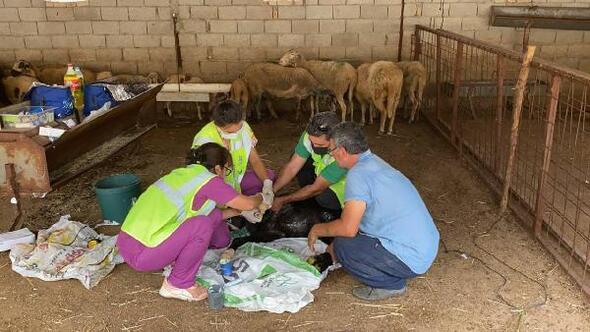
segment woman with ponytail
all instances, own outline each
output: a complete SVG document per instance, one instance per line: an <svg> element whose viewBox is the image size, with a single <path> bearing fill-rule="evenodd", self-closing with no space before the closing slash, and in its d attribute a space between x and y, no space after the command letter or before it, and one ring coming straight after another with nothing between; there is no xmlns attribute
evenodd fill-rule
<svg viewBox="0 0 590 332"><path fill-rule="evenodd" d="M223 220L258 208L262 202L262 195L246 196L238 193L229 185L224 182L224 178L233 171L231 165L231 157L227 149L215 143L206 143L190 151L187 160L187 166L174 170L148 187L133 206L123 224L117 242L120 253L128 265L138 271L157 271L169 265L173 265L171 273L164 281L159 293L162 297L193 301L198 301L207 298L207 290L203 287L195 284L195 277L208 248L224 248L230 245L230 232Z"/></svg>

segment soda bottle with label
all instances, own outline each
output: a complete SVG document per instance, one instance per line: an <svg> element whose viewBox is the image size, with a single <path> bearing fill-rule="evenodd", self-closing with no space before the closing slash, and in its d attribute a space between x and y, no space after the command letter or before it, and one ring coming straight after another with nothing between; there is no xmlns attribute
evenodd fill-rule
<svg viewBox="0 0 590 332"><path fill-rule="evenodd" d="M75 106L80 111L84 109L84 88L85 82L83 74L79 66L75 66L74 69L80 84L80 92L79 90L80 97L75 101L77 102Z"/></svg>
<svg viewBox="0 0 590 332"><path fill-rule="evenodd" d="M76 110L80 110L79 106L83 105L83 99L81 83L79 78L72 64L68 64L68 68L64 77L64 86L69 87L73 97L74 101L74 106Z"/></svg>

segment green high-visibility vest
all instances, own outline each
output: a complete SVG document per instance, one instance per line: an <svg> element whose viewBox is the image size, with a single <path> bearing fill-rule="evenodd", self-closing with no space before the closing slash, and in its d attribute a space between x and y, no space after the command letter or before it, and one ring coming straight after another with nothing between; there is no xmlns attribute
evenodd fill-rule
<svg viewBox="0 0 590 332"><path fill-rule="evenodd" d="M225 176L225 182L232 186L236 191L241 192L240 183L247 169L249 155L252 148L253 131L247 123L243 120L242 127L237 133L238 134L236 139L229 140L229 147L228 149L232 158L233 170L230 174ZM206 125L195 135L192 147L195 148L206 143L213 142L225 147L225 145L217 127L213 122L211 122Z"/></svg>
<svg viewBox="0 0 590 332"><path fill-rule="evenodd" d="M121 228L125 232L143 244L148 247L156 247L169 237L186 219L201 215L208 215L216 208L216 202L208 200L197 210L193 210L193 200L198 191L207 183L216 176L201 165L191 165L187 167L174 170L153 184L141 195L128 214Z"/></svg>
<svg viewBox="0 0 590 332"><path fill-rule="evenodd" d="M311 155L313 162L315 173L318 177L322 171L329 165L336 161L330 154L326 154L323 156L315 153L313 149L312 144L307 133L305 133L303 139L303 144L306 149ZM345 176L343 178L329 187L336 195L342 208L344 206L345 180Z"/></svg>

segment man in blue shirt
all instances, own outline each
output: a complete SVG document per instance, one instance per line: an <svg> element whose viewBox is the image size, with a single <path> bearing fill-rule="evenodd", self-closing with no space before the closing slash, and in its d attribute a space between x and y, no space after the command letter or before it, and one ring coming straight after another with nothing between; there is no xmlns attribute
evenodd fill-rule
<svg viewBox="0 0 590 332"><path fill-rule="evenodd" d="M330 136L330 152L340 167L348 169L345 197L345 203L341 218L328 223L314 225L308 236L309 245L312 250L318 237L336 237L328 250L333 260L339 262L346 271L366 285L353 289L353 295L365 300L379 300L404 293L406 289L406 280L426 272L434 261L438 250L439 234L427 209L419 194L411 182L402 174L369 150L367 140L361 128L356 123L344 122L335 127Z"/></svg>

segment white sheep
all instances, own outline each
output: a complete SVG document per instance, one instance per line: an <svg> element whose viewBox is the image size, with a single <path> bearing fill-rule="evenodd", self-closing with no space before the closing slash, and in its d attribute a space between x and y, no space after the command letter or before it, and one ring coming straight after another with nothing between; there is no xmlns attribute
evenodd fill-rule
<svg viewBox="0 0 590 332"><path fill-rule="evenodd" d="M412 123L416 118L416 114L420 107L423 93L426 84L427 76L427 72L425 67L418 61L404 61L396 63L397 65L404 73L403 93L405 100L404 106L406 118L408 115L407 103L411 103L411 110L409 118L409 123Z"/></svg>
<svg viewBox="0 0 590 332"><path fill-rule="evenodd" d="M16 77L12 76L9 76L2 79L2 83L4 87L4 91L6 96L11 103L15 104L23 101L24 95L28 92L30 88L33 83L39 81L34 77L21 75Z"/></svg>
<svg viewBox="0 0 590 332"><path fill-rule="evenodd" d="M326 92L317 80L306 70L302 68L298 68L286 67L271 63L257 63L247 67L241 77L246 84L250 98L256 101L256 108L258 117L260 118L259 106L263 94L278 98L297 98L297 107L296 120L300 115L301 101L310 97L318 96ZM268 108L274 118L278 118L269 100L265 99ZM313 114L315 109L314 98L310 98L311 113Z"/></svg>
<svg viewBox="0 0 590 332"><path fill-rule="evenodd" d="M369 65L368 84L373 103L380 113L380 125L379 134L384 134L386 117L390 119L387 134L390 135L393 133L393 127L396 111L400 98L403 81L403 72L393 62L385 61L379 61Z"/></svg>
<svg viewBox="0 0 590 332"><path fill-rule="evenodd" d="M345 121L347 112L346 104L343 97L348 93L348 102L350 106L351 120L353 120L354 115L353 92L357 82L357 73L354 67L348 63L344 62L311 60L306 60L303 55L295 50L289 50L280 58L279 63L282 66L298 67L307 69L320 84L325 88L333 92L340 107L342 114L342 121Z"/></svg>
<svg viewBox="0 0 590 332"><path fill-rule="evenodd" d="M369 70L371 63L366 63L360 65L357 69L357 82L354 95L356 100L361 107L361 125L365 125L365 117L367 105L369 108L369 124L373 124L373 119L374 107L372 99L371 92L369 88L368 80Z"/></svg>

